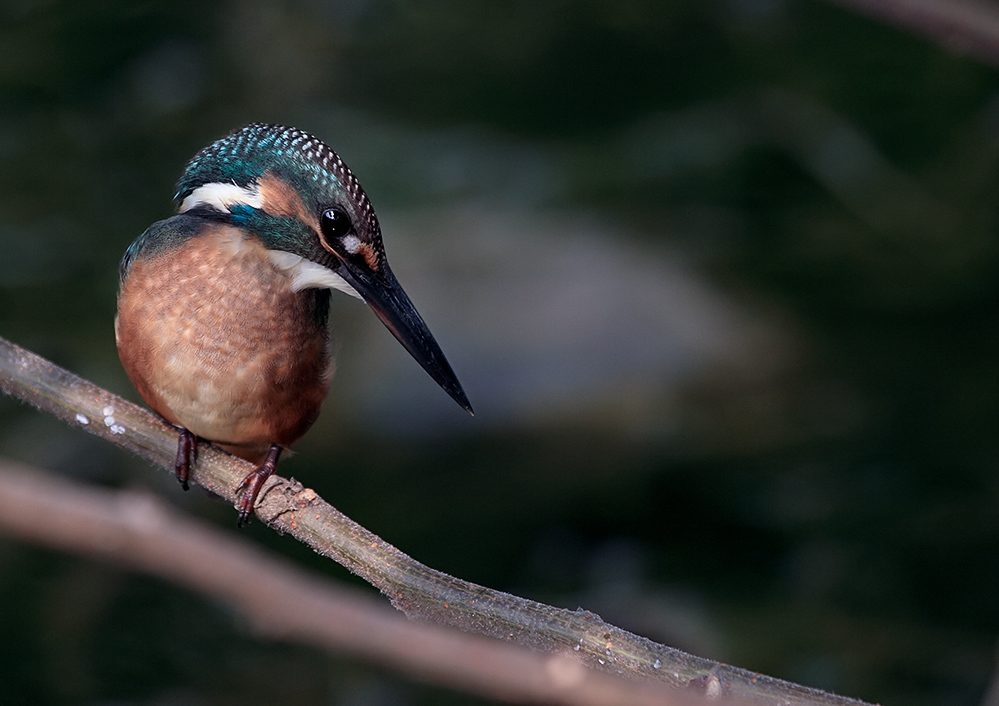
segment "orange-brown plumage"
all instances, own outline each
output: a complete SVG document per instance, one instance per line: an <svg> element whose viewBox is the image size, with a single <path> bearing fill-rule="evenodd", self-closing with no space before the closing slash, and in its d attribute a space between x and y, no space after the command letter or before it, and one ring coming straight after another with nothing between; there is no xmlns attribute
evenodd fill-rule
<svg viewBox="0 0 999 706"><path fill-rule="evenodd" d="M330 290L340 290L363 299L416 360L463 407L471 413L467 398L434 338L389 268L375 211L352 173L325 143L293 127L253 124L235 131L203 149L189 163L175 193L179 214L150 226L129 248L122 262L116 336L121 361L140 394L155 411L180 428L175 473L186 489L199 438L214 442L233 453L260 465L239 486L239 522L246 521L267 478L272 474L281 452L302 436L315 421L330 384L332 361L327 323Z"/></svg>
<svg viewBox="0 0 999 706"><path fill-rule="evenodd" d="M265 247L256 238L231 225L211 223L198 235L174 247L134 261L120 291L116 336L122 364L142 397L160 415L200 437L210 439L245 459L260 463L272 443L287 447L301 437L316 419L330 383L330 343L323 316L317 316L316 290L292 291L290 277L271 263Z"/></svg>

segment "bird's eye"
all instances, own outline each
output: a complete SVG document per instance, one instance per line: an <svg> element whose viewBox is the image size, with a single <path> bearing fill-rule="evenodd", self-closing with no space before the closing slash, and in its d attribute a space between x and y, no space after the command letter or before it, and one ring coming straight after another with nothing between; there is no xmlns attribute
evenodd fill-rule
<svg viewBox="0 0 999 706"><path fill-rule="evenodd" d="M335 208L330 208L323 212L321 218L321 229L328 242L341 238L351 230L352 224L348 215L342 210Z"/></svg>

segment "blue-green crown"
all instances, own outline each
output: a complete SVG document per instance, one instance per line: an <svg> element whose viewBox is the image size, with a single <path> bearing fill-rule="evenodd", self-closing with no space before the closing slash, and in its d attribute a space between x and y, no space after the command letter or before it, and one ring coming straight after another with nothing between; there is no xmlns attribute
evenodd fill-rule
<svg viewBox="0 0 999 706"><path fill-rule="evenodd" d="M254 123L238 129L201 150L188 164L178 184L175 199L179 204L198 187L213 183L234 184L241 187L249 186L267 171L272 171L295 188L309 206L317 208L333 205L327 202L330 196L344 198L357 210L355 216L363 222L368 235L377 235L380 231L373 208L355 176L336 153L321 140L300 129L281 125ZM310 195L316 202L308 203Z"/></svg>

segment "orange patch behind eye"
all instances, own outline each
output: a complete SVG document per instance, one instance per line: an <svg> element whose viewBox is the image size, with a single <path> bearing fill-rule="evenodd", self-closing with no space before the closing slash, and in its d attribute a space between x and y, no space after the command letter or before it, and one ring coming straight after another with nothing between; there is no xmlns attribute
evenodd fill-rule
<svg viewBox="0 0 999 706"><path fill-rule="evenodd" d="M327 242L322 233L318 217L307 209L296 191L269 170L258 179L258 186L263 210L272 215L296 218L307 224L316 232L323 247L332 253L336 254L334 250ZM379 264L377 252L369 243L361 242L355 252L361 254L369 268L375 271L379 271Z"/></svg>
<svg viewBox="0 0 999 706"><path fill-rule="evenodd" d="M296 191L269 170L258 179L258 186L263 210L272 215L297 218L311 227L318 233L320 232L318 217L307 209Z"/></svg>

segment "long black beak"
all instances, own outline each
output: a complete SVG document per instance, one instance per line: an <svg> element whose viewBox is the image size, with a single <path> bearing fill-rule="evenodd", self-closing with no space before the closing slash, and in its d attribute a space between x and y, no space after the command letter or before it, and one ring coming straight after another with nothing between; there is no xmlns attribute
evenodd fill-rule
<svg viewBox="0 0 999 706"><path fill-rule="evenodd" d="M360 295L394 336L431 377L438 383L445 392L470 414L474 413L458 379L426 324L383 258L379 274L365 267L342 259L339 272Z"/></svg>

